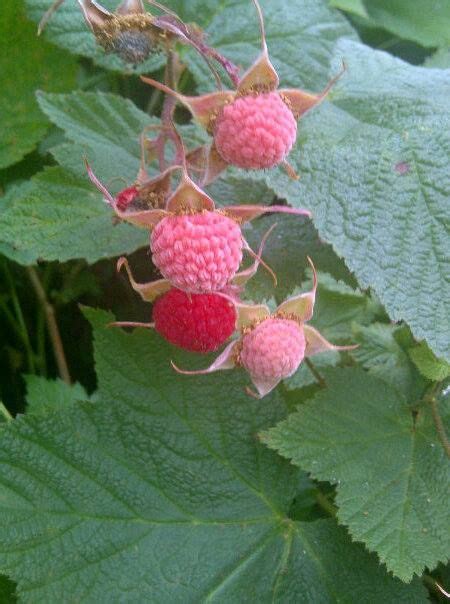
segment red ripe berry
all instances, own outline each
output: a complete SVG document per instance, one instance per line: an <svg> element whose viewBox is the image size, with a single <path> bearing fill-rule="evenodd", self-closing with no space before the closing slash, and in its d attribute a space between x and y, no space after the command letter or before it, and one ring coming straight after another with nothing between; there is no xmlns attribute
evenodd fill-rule
<svg viewBox="0 0 450 604"><path fill-rule="evenodd" d="M123 212L126 211L127 207L132 203L138 194L138 190L136 186L131 186L119 192L116 197L115 201L117 209Z"/></svg>
<svg viewBox="0 0 450 604"><path fill-rule="evenodd" d="M153 307L153 319L156 331L171 343L189 351L205 353L217 350L231 335L235 329L236 319L236 310L232 303L225 298L217 294L188 294L172 287L166 294L157 299Z"/></svg>

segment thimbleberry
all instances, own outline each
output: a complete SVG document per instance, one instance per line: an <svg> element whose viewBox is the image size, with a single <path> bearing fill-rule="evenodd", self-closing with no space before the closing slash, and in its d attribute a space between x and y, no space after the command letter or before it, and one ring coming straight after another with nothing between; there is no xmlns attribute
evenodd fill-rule
<svg viewBox="0 0 450 604"><path fill-rule="evenodd" d="M246 369L258 393L248 392L254 396L261 398L273 390L281 380L294 374L304 358L329 350L349 350L355 346L336 346L327 341L315 328L304 324L312 318L317 286L317 279L314 267L310 260L313 271L313 287L309 292L292 297L283 302L272 315L267 305L249 305L237 304L237 323L242 331L240 338L231 342L208 369L194 371L186 371L179 369L172 363L177 372L190 375L204 374L240 366Z"/></svg>

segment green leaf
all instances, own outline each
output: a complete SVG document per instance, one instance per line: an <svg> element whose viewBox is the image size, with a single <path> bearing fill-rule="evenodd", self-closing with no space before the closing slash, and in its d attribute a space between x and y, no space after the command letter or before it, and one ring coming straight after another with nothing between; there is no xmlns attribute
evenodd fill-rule
<svg viewBox="0 0 450 604"><path fill-rule="evenodd" d="M280 214L259 219L244 228L244 235L254 250L258 249L259 244L264 234L276 222L276 227L268 239L263 254L265 262L270 266L277 276L278 284L274 290L272 278L261 267L255 277L246 286L247 297L253 297L255 301L270 297L274 295L279 303L292 293L295 287L301 285L306 277L306 270L309 266L307 256L311 257L317 269L323 271L332 272L334 277L354 284L354 280L342 260L335 254L330 246L321 240L311 221L303 218L288 216ZM227 175L223 179L228 182Z"/></svg>
<svg viewBox="0 0 450 604"><path fill-rule="evenodd" d="M24 19L22 3L20 0L3 0L1 8L0 41L0 72L2 76L2 93L0 99L0 130L2 134L2 140L0 148L0 169L15 163L31 152L47 130L48 124L37 106L34 95L36 87L41 87L55 91L60 91L68 88L74 84L77 67L75 61L65 53L37 38L35 27Z"/></svg>
<svg viewBox="0 0 450 604"><path fill-rule="evenodd" d="M129 100L112 94L75 91L68 95L38 94L38 100L41 108L53 123L64 131L66 136L74 145L66 151L64 167L85 175L86 171L83 158L86 157L94 171L104 183L119 177L126 181L119 185L119 190L135 180L139 168L140 152L139 137L146 126L158 124L157 118L151 118L139 109Z"/></svg>
<svg viewBox="0 0 450 604"><path fill-rule="evenodd" d="M438 356L450 357L450 320L446 303L450 296L450 285L445 276L448 272L448 197L450 190L447 165L450 146L450 113L448 103L448 73L411 66L386 54L349 41L340 41L335 55L345 57L349 69L331 95L334 105L325 103L301 121L297 145L289 158L301 176L298 182L292 181L280 171L272 171L266 178L269 187L297 207L306 205L313 212L314 222L322 238L331 243L338 255L343 257L363 288L372 286L393 321L406 320L417 339L425 339Z"/></svg>
<svg viewBox="0 0 450 604"><path fill-rule="evenodd" d="M389 383L405 395L409 402L415 402L421 395L426 384L416 370L409 357L407 349L405 350L396 339L401 331L398 327L379 323L375 323L368 326L353 325L353 333L354 341L360 345L350 353L362 366L368 369L370 373Z"/></svg>
<svg viewBox="0 0 450 604"><path fill-rule="evenodd" d="M414 363L422 374L428 379L435 381L442 381L448 377L450 377L450 364L443 360L437 358L429 348L424 341L420 344L409 351L410 356Z"/></svg>
<svg viewBox="0 0 450 604"><path fill-rule="evenodd" d="M446 0L430 0L426 6L426 16L423 12L424 6L422 0L364 0L365 6L371 20L377 25L405 39L412 40L426 47L433 47L445 45L450 43L450 3Z"/></svg>
<svg viewBox="0 0 450 604"><path fill-rule="evenodd" d="M334 8L338 8L338 9L357 15L362 18L368 18L368 13L363 0L330 0L329 4Z"/></svg>
<svg viewBox="0 0 450 604"><path fill-rule="evenodd" d="M82 257L91 263L103 258L111 257L130 252L146 244L148 240L147 232L123 223L113 226L111 210L107 206L88 180L78 177L58 167L45 170L23 186L9 188L7 193L1 200L2 209L0 213L0 250L9 257L22 264L34 264L38 259L63 261Z"/></svg>
<svg viewBox="0 0 450 604"><path fill-rule="evenodd" d="M27 395L26 397L28 413L41 414L51 411L55 411L65 407L76 401L87 401L89 397L82 385L78 383L68 385L60 379L54 380L48 380L43 377L35 375L28 375L24 377L27 389Z"/></svg>
<svg viewBox="0 0 450 604"><path fill-rule="evenodd" d="M271 60L278 72L283 86L288 83L297 87L303 86L317 91L326 84L328 77L328 64L336 41L341 37L357 39L355 32L348 22L339 12L328 7L326 0L298 0L294 3L289 0L262 0L261 4L265 20L267 40ZM253 4L246 0L222 2L215 15L208 16L208 23L200 22L205 27L208 34L208 43L215 47L228 58L246 70L260 53L261 41L257 17ZM214 83L211 74L202 59L190 50L189 55L189 66L203 89L213 89ZM216 2L210 0L197 3L204 7L218 6ZM190 4L179 0L172 4L181 9L184 4ZM238 11L240 18L235 18ZM201 20L194 15L195 20Z"/></svg>
<svg viewBox="0 0 450 604"><path fill-rule="evenodd" d="M444 47L439 49L432 55L425 60L424 65L429 68L433 68L450 69L450 47Z"/></svg>
<svg viewBox="0 0 450 604"><path fill-rule="evenodd" d="M446 560L450 544L450 533L447 520L448 460L437 436L430 409L423 404L416 417L400 394L386 383L358 369L329 370L326 376L328 388L306 402L283 422L263 435L263 441L319 480L328 480L337 485L338 520L347 526L353 538L364 542L370 550L375 551L390 571L405 581L410 581L414 573L421 574L425 567L432 568L440 561ZM443 404L440 413L449 415L450 409Z"/></svg>
<svg viewBox="0 0 450 604"><path fill-rule="evenodd" d="M136 68L126 64L115 54L106 54L102 47L97 45L92 32L85 22L82 12L77 2L66 0L52 16L41 37L77 55L81 55L92 59L99 65L105 68L130 74L135 73L146 73L160 67L164 61L164 55L151 56ZM52 0L25 0L29 17L38 24L46 11L52 4ZM103 0L100 4L109 10L115 10L119 3L115 0Z"/></svg>
<svg viewBox="0 0 450 604"><path fill-rule="evenodd" d="M17 580L22 602L58 602L67 598L88 603L120 600L160 602L242 601L283 602L300 598L307 603L345 601L356 596L359 602L425 602L425 591L419 582L407 587L387 575L373 557L354 544L333 521L293 522L286 515L299 484L299 471L257 442L256 433L284 416L283 402L276 393L259 402L245 396L239 376L208 376L204 379L176 376L168 362L170 348L145 329L131 335L105 327L112 315L88 310L95 334L95 352L99 390L99 402L73 404L49 415L24 415L5 429L0 437L0 566Z"/></svg>

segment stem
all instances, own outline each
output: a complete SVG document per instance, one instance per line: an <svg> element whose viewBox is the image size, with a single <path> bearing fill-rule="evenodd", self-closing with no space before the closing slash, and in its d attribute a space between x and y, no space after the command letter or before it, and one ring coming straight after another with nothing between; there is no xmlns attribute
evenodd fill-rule
<svg viewBox="0 0 450 604"><path fill-rule="evenodd" d="M62 380L68 384L71 384L71 380L61 338L53 306L49 302L36 270L32 267L28 267L27 271L37 297L43 308L52 345L60 376Z"/></svg>
<svg viewBox="0 0 450 604"><path fill-rule="evenodd" d="M316 500L319 506L325 511L332 517L335 518L337 513L337 509L327 498L319 489L315 493Z"/></svg>
<svg viewBox="0 0 450 604"><path fill-rule="evenodd" d="M2 401L0 401L0 414L3 415L3 416L8 423L13 420L13 417Z"/></svg>
<svg viewBox="0 0 450 604"><path fill-rule="evenodd" d="M439 412L436 398L432 397L429 401L431 407L433 418L438 435L442 445L448 457L450 458L450 445L441 416L440 416Z"/></svg>
<svg viewBox="0 0 450 604"><path fill-rule="evenodd" d="M325 379L323 377L318 371L314 365L310 360L310 359L305 357L304 360L311 372L320 386L325 387L327 386Z"/></svg>
<svg viewBox="0 0 450 604"><path fill-rule="evenodd" d="M427 584L431 588L440 596L444 596L448 598L448 594L439 584L432 576L425 574L421 577L426 585Z"/></svg>

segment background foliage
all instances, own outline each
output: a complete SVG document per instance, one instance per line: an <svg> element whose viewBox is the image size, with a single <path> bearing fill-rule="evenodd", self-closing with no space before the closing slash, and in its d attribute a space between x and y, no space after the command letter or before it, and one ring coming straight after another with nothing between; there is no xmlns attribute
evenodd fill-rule
<svg viewBox="0 0 450 604"><path fill-rule="evenodd" d="M320 91L345 60L347 71L326 101L300 121L298 142L290 158L301 179L293 182L279 169L256 175L231 168L208 190L219 204L286 202L313 211L313 221L280 217L264 254L280 280L276 290L263 272L248 284L247 298L274 303L311 284L306 257L310 254L320 273L314 325L332 342L360 344L355 351L318 356L312 371L306 364L261 402L245 396L246 377L239 372L201 378L176 376L169 367L170 358L192 368L206 365L207 358L181 353L147 331L128 334L105 327L112 319L149 320L150 311L115 272L115 256L128 253L140 279L156 276L147 253L148 233L112 221L110 212L86 178L83 156L115 193L134 180L139 166L139 136L145 126L157 123L163 97L138 80L138 72L162 79L164 56L152 57L136 70L96 46L75 1L66 0L38 39L35 26L49 5L48 0L5 0L0 17L0 66L2 71L0 173L0 468L0 602L170 602L420 602L444 600L439 585L449 590L448 554L448 431L450 384L449 250L450 56L450 4L433 0L427 10L416 0L263 0L269 49L283 86ZM166 4L207 31L208 42L245 69L258 53L259 33L255 12L249 0L171 2ZM187 47L178 48L187 69L180 83L183 93L203 93L215 85L202 59ZM203 137L181 109L176 115L188 147ZM262 218L246 230L246 238L255 246L274 218ZM68 367L56 361L51 327L57 320Z"/></svg>

